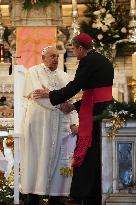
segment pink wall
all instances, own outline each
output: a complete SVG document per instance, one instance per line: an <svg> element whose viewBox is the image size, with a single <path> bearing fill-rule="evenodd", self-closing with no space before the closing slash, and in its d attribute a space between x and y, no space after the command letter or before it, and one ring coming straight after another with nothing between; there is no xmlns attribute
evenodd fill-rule
<svg viewBox="0 0 136 205"><path fill-rule="evenodd" d="M49 45L56 45L56 37L57 33L56 28L55 26L51 27L27 27L29 26L25 27L24 26L22 27L17 27L16 34L16 55L17 57L21 56L21 58L18 58L17 63L20 64L24 65L24 67L28 68L34 65L38 64L42 62L41 56L41 52L43 48Z"/></svg>

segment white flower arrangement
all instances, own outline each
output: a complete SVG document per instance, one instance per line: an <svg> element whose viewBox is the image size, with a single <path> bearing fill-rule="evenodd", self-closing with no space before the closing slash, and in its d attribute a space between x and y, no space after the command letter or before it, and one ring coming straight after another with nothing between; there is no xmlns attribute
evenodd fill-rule
<svg viewBox="0 0 136 205"><path fill-rule="evenodd" d="M91 3L87 5L87 10L85 11L85 15L87 18L87 20L82 22L81 25L81 30L89 34L93 37L96 44L96 46L104 46L110 44L114 44L115 42L124 38L126 38L128 31L127 27L128 23L127 21L128 19L126 17L126 23L123 17L124 16L124 12L126 12L123 7L119 7L115 8L115 5L113 8L113 2L112 0L110 1L104 1L108 3L105 3L105 5L101 5L101 1L97 3Z"/></svg>

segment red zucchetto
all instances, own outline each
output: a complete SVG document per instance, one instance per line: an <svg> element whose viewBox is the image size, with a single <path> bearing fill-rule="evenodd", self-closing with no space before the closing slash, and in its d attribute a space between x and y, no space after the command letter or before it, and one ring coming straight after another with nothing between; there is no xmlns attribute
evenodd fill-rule
<svg viewBox="0 0 136 205"><path fill-rule="evenodd" d="M93 41L92 37L85 33L80 33L79 35L75 36L73 40L75 40L82 44L89 46L93 46Z"/></svg>

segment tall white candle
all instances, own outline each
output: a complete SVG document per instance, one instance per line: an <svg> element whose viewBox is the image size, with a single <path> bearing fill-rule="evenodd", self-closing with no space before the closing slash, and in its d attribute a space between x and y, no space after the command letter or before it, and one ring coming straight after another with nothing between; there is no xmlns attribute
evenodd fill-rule
<svg viewBox="0 0 136 205"><path fill-rule="evenodd" d="M130 4L130 8L133 9L135 9L136 7L136 0L131 0Z"/></svg>
<svg viewBox="0 0 136 205"><path fill-rule="evenodd" d="M72 0L72 9L73 11L77 10L77 0Z"/></svg>
<svg viewBox="0 0 136 205"><path fill-rule="evenodd" d="M105 0L102 1L102 6L104 7L106 2L105 1ZM99 3L98 0L97 3Z"/></svg>
<svg viewBox="0 0 136 205"><path fill-rule="evenodd" d="M119 88L112 87L112 97L116 100L118 101L119 96L118 93L119 95L118 89Z"/></svg>
<svg viewBox="0 0 136 205"><path fill-rule="evenodd" d="M132 55L132 77L135 81L136 79L136 53L135 51Z"/></svg>

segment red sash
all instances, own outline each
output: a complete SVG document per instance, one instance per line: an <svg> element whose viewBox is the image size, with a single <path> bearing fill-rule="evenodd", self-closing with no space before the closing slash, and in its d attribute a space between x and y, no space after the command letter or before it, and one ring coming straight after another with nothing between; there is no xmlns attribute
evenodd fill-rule
<svg viewBox="0 0 136 205"><path fill-rule="evenodd" d="M110 86L111 87L106 87L91 89L84 91L82 99L82 101L79 114L79 127L78 136L79 136L76 148L74 153L72 167L77 167L81 165L84 159L88 149L88 147L90 147L92 142L92 138L93 122L93 112L94 104L99 102L103 102L112 100L112 87Z"/></svg>

